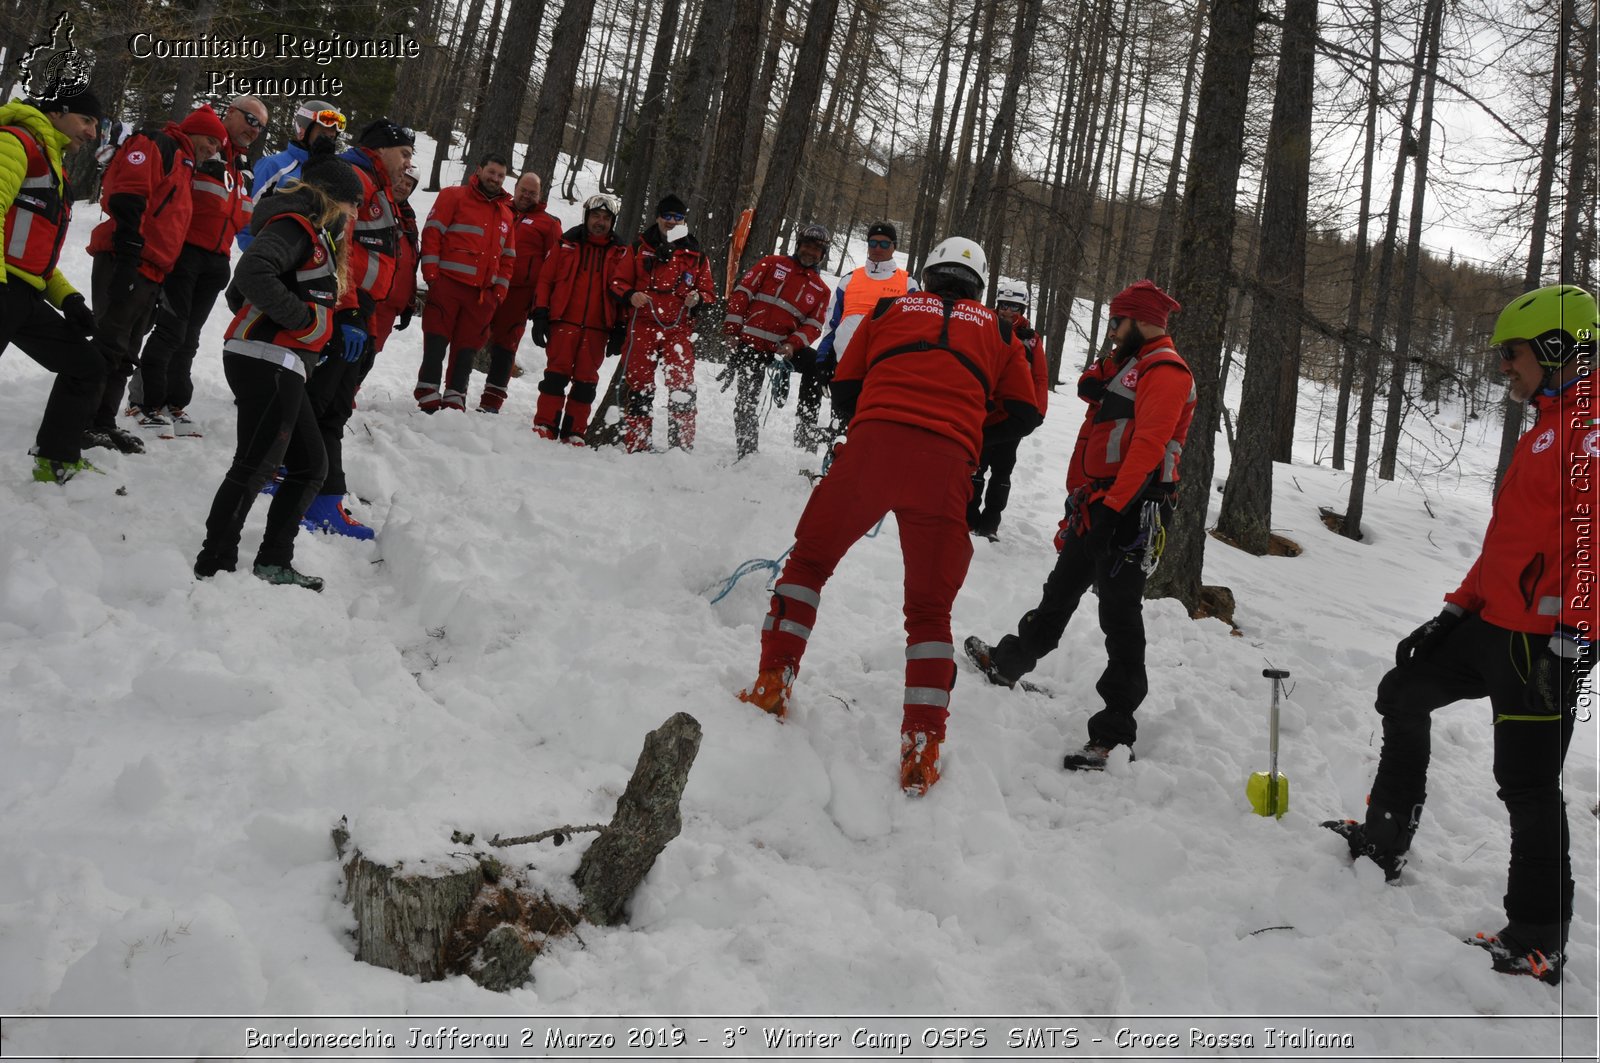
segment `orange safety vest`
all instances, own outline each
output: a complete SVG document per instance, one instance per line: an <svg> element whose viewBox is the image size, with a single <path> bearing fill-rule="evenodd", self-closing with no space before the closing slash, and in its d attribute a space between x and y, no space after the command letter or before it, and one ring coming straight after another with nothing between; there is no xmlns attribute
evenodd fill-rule
<svg viewBox="0 0 1600 1063"><path fill-rule="evenodd" d="M905 295L909 289L909 273L903 269L898 269L888 276L880 279L872 277L865 266L854 271L845 287L841 319L857 315L864 316L869 315L881 299Z"/></svg>
<svg viewBox="0 0 1600 1063"><path fill-rule="evenodd" d="M25 175L5 218L5 263L14 269L41 278L47 277L55 267L71 216L71 202L63 193L65 179L51 167L49 157L30 131L20 126L4 126L0 130L12 134L20 141L26 160Z"/></svg>

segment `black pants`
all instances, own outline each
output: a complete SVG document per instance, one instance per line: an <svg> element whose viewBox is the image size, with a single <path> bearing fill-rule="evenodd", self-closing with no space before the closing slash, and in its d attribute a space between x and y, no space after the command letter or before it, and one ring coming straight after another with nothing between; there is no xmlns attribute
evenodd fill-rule
<svg viewBox="0 0 1600 1063"><path fill-rule="evenodd" d="M115 266L114 256L108 253L94 255L91 279L96 326L95 344L107 369L98 403L92 418L93 427L114 428L127 381L137 363L140 341L149 329L162 286L139 273L131 293L112 295L111 281Z"/></svg>
<svg viewBox="0 0 1600 1063"><path fill-rule="evenodd" d="M801 370L796 408L795 445L803 449L814 449L821 437L816 428L825 387L832 376L832 370L812 366Z"/></svg>
<svg viewBox="0 0 1600 1063"><path fill-rule="evenodd" d="M38 455L59 461L74 462L80 459L82 431L90 424L101 391L106 365L88 341L71 328L37 290L13 275L0 288L0 351L13 344L47 370L56 375L36 438Z"/></svg>
<svg viewBox="0 0 1600 1063"><path fill-rule="evenodd" d="M342 461L342 438L345 428L353 413L356 393L375 362L376 352L374 342L369 336L360 360L354 363L343 361L338 341L329 349L328 355L315 370L306 386L306 395L321 435L327 463L327 472L323 485L323 493L345 495L347 488Z"/></svg>
<svg viewBox="0 0 1600 1063"><path fill-rule="evenodd" d="M1149 690L1145 664L1146 637L1142 618L1142 603L1146 578L1137 553L1126 553L1122 548L1139 537L1140 504L1136 502L1127 509L1112 539L1115 546L1109 556L1095 560L1084 547L1084 538L1070 534L1043 588L1040 604L1022 616L1015 634L1008 634L994 647L993 662L1003 674L1018 679L1032 670L1041 658L1056 649L1068 623L1085 592L1093 585L1098 597L1099 622L1105 638L1108 662L1095 687L1106 706L1088 720L1088 742L1098 746L1133 745L1138 731L1134 714ZM1163 524L1170 511L1164 502L1162 509Z"/></svg>
<svg viewBox="0 0 1600 1063"><path fill-rule="evenodd" d="M1015 468L1021 439L1012 439L982 449L979 468L973 477L973 494L968 506L967 516L969 529L991 536L998 529L1001 516L1009 500L1011 474ZM985 495L985 480L988 476L987 491Z"/></svg>
<svg viewBox="0 0 1600 1063"><path fill-rule="evenodd" d="M1544 925L1571 919L1574 887L1569 856L1568 822L1561 787L1562 768L1575 723L1571 710L1554 718L1529 706L1524 686L1532 655L1546 652L1546 636L1530 636L1500 628L1472 616L1465 620L1429 659L1387 672L1378 686L1376 709L1383 719L1383 746L1370 797L1372 805L1404 814L1425 802L1432 711L1457 701L1488 698L1493 712L1493 773L1510 820L1510 861L1504 905L1507 919Z"/></svg>
<svg viewBox="0 0 1600 1063"><path fill-rule="evenodd" d="M180 409L187 407L194 397L191 370L203 326L230 278L229 257L187 244L161 286L161 297L155 311L153 332L145 344L139 364L139 389L134 401L143 409L154 412L168 406Z"/></svg>
<svg viewBox="0 0 1600 1063"><path fill-rule="evenodd" d="M195 566L198 573L234 570L243 526L258 493L281 464L285 475L271 501L262 542L256 556L255 564L290 565L300 520L321 487L327 470L322 438L305 393L305 383L297 373L260 359L225 353L223 360L225 375L234 394L238 412L237 444L232 462L214 498L206 522L206 537Z"/></svg>

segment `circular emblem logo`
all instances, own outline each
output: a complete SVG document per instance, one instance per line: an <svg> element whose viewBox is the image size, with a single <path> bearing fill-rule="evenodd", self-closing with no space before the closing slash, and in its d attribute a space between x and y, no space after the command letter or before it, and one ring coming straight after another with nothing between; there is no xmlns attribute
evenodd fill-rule
<svg viewBox="0 0 1600 1063"><path fill-rule="evenodd" d="M1590 431L1585 437L1582 444L1584 452L1590 456L1600 456L1600 429L1595 429Z"/></svg>
<svg viewBox="0 0 1600 1063"><path fill-rule="evenodd" d="M1552 428L1548 428L1537 437L1532 446L1532 452L1536 454L1541 453L1549 448L1553 443L1555 439L1555 430Z"/></svg>
<svg viewBox="0 0 1600 1063"><path fill-rule="evenodd" d="M139 150L132 150L126 155L127 162L131 165L139 165L146 161L146 156L144 152Z"/></svg>
<svg viewBox="0 0 1600 1063"><path fill-rule="evenodd" d="M1136 384L1138 377L1138 371L1136 367L1131 369L1122 377L1120 382L1124 388L1133 388Z"/></svg>
<svg viewBox="0 0 1600 1063"><path fill-rule="evenodd" d="M381 213L381 204L375 201L369 211L369 216L373 218L379 217Z"/></svg>
<svg viewBox="0 0 1600 1063"><path fill-rule="evenodd" d="M326 257L324 249L320 246L316 246L313 250L313 264L320 264L324 261Z"/></svg>

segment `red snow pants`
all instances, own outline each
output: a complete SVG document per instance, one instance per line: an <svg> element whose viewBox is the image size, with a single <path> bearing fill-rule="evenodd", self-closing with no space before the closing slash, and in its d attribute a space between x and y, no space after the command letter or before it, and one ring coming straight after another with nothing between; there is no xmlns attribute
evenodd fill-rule
<svg viewBox="0 0 1600 1063"><path fill-rule="evenodd" d="M625 442L629 452L648 451L652 445L652 423L657 365L664 365L664 379L668 394L669 426L669 445L687 450L694 448L696 404L694 378L695 361L692 320L688 319L676 327L664 328L636 311L624 351L627 406L625 413Z"/></svg>
<svg viewBox="0 0 1600 1063"><path fill-rule="evenodd" d="M838 448L829 471L813 491L796 527L794 546L776 586L761 635L761 669L799 666L820 605L820 592L847 550L887 513L895 513L903 555L906 646L903 731L924 731L943 738L955 671L950 609L966 575L973 551L964 516L975 463L962 442L934 432L894 422L870 421L852 426L849 441Z"/></svg>

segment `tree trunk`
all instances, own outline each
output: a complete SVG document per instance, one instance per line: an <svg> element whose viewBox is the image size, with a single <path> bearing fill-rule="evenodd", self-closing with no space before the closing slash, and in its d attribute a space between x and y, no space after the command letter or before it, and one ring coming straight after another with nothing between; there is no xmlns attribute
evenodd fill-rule
<svg viewBox="0 0 1600 1063"><path fill-rule="evenodd" d="M705 128L714 84L720 79L728 25L733 15L734 0L706 0L686 62L675 73L671 107L666 116L663 142L657 149L659 162L652 170L657 194L676 193L687 202L696 201L699 190L694 186L699 164L705 149ZM652 204L645 204L642 209L647 213Z"/></svg>
<svg viewBox="0 0 1600 1063"><path fill-rule="evenodd" d="M484 0L471 0L461 28L454 56L448 67L448 82L441 99L436 105L436 114L431 129L437 144L428 191L439 191L443 165L448 159L461 109L460 104L465 77L469 67L478 24L481 17Z"/></svg>
<svg viewBox="0 0 1600 1063"><path fill-rule="evenodd" d="M1013 140L1018 99L1023 81L1028 77L1032 41L1038 25L1042 0L1020 0L1012 39L1010 60L1000 98L994 113L993 126L984 152L975 169L974 176L958 230L972 235L988 232L993 214L1004 214L1006 194L1005 188L996 189L996 178L1002 152ZM1002 259L1002 248L997 245L987 249L989 257L997 263ZM991 295L998 285L999 269L991 271Z"/></svg>
<svg viewBox="0 0 1600 1063"><path fill-rule="evenodd" d="M1442 32L1443 4L1438 5L1429 30L1429 42L1414 166L1406 259L1401 283L1384 439L1380 457L1379 475L1382 480L1393 480L1396 473L1399 440L1407 399L1405 385L1408 373L1419 268L1423 252L1420 241L1426 197L1435 87Z"/></svg>
<svg viewBox="0 0 1600 1063"><path fill-rule="evenodd" d="M644 101L640 109L630 140L628 174L622 197L622 218L636 218L641 216L648 189L649 176L654 166L658 136L665 107L666 82L669 70L673 42L676 37L680 8L679 0L663 0L661 18L646 84Z"/></svg>
<svg viewBox="0 0 1600 1063"><path fill-rule="evenodd" d="M1543 274L1543 264L1551 210L1552 193L1562 138L1562 124L1566 112L1564 59L1571 45L1571 0L1563 0L1557 15L1557 40L1552 56L1552 73L1548 108L1533 210L1530 222L1529 250L1523 281L1524 292L1540 287ZM1525 422L1527 405L1507 398L1502 403L1503 425L1494 488L1497 494Z"/></svg>
<svg viewBox="0 0 1600 1063"><path fill-rule="evenodd" d="M936 88L932 114L929 122L916 203L913 211L911 232L902 235L908 254L908 264L913 272L918 271L934 240L932 229L938 210L943 171L949 165L946 153L941 151L939 132L944 120L951 51L955 27L955 7L952 3L946 10L946 21L935 65Z"/></svg>
<svg viewBox="0 0 1600 1063"><path fill-rule="evenodd" d="M1305 250L1311 151L1311 128L1317 0L1301 0L1286 7L1273 113L1266 149L1265 197L1260 228L1261 242L1238 427L1217 530L1250 554L1265 555L1271 532L1273 461L1290 461L1282 445L1285 424L1292 444L1305 280ZM1288 379L1289 395L1284 394L1283 380Z"/></svg>
<svg viewBox="0 0 1600 1063"><path fill-rule="evenodd" d="M775 0L767 31L761 76L757 81L751 102L741 149L739 196L737 202L742 205L752 201L756 194L756 182L765 134L767 117L771 108L777 70L783 43L788 33L787 22L790 0ZM767 253L767 249L758 247L753 240L747 240L741 258L741 269L757 255Z"/></svg>
<svg viewBox="0 0 1600 1063"><path fill-rule="evenodd" d="M600 925L615 925L626 920L627 903L667 844L682 830L679 803L702 738L702 728L692 716L679 712L648 734L631 779L618 802L611 823L585 853L574 878L583 896L585 918Z"/></svg>
<svg viewBox="0 0 1600 1063"><path fill-rule="evenodd" d="M1381 355L1394 269L1395 246L1407 158L1415 149L1412 132L1428 46L1429 30L1433 23L1435 9L1442 5L1442 0L1427 0L1428 7L1419 26L1413 73L1401 127L1401 144L1397 156L1375 286L1375 298L1370 327L1370 344L1363 359L1363 378L1349 503L1340 530L1343 536L1359 540L1362 536L1360 525L1364 514L1364 500L1370 454L1373 412L1375 403L1378 362Z"/></svg>
<svg viewBox="0 0 1600 1063"><path fill-rule="evenodd" d="M965 181L980 109L980 103L989 77L999 5L998 0L990 0L982 6L983 26L978 42L977 66L963 120L959 147L953 154L952 191L945 220L945 231L951 235L960 235L954 231L959 217L958 210L961 205L959 191Z"/></svg>
<svg viewBox="0 0 1600 1063"><path fill-rule="evenodd" d="M483 98L482 118L472 139L472 157L480 158L493 152L508 158L514 157L523 102L528 98L528 84L533 74L533 54L539 44L539 30L544 24L544 0L510 0L510 11L506 15L506 28L499 39L499 53L494 60L494 89ZM555 175L542 169L538 174L547 200L555 184Z"/></svg>
<svg viewBox="0 0 1600 1063"><path fill-rule="evenodd" d="M794 76L781 115L772 150L772 157L757 205L750 242L762 254L770 253L783 226L796 177L805 157L806 142L819 96L828 53L827 44L832 38L839 0L812 0L802 41L794 62Z"/></svg>
<svg viewBox="0 0 1600 1063"><path fill-rule="evenodd" d="M745 0L734 5L733 18L728 28L729 61L726 67L715 131L707 193L704 204L704 222L699 231L699 237L715 267L721 265L728 251L732 226L743 206L739 203L741 146L748 118L746 103L751 97L755 76L755 64L750 60L758 53L761 24L765 2Z"/></svg>
<svg viewBox="0 0 1600 1063"><path fill-rule="evenodd" d="M1562 13L1563 24L1580 30L1570 35L1574 46L1568 59L1577 97L1577 106L1571 123L1570 170L1567 183L1566 206L1562 229L1560 264L1560 282L1582 285L1592 290L1595 286L1595 194L1596 172L1594 157L1596 150L1597 63L1595 13L1591 4L1589 25L1585 27L1578 23L1573 5L1565 2Z"/></svg>
<svg viewBox="0 0 1600 1063"><path fill-rule="evenodd" d="M479 64L477 81L472 95L471 116L465 139L464 157L471 161L482 156L471 150L478 142L483 124L484 112L492 76L499 72L496 67L495 58L503 30L508 29L502 19L505 9L505 0L494 0L494 5L488 25L487 37Z"/></svg>
<svg viewBox="0 0 1600 1063"><path fill-rule="evenodd" d="M547 64L532 118L531 134L521 168L552 176L563 141L574 92L578 62L587 39L594 8L587 0L565 0L553 31Z"/></svg>
<svg viewBox="0 0 1600 1063"><path fill-rule="evenodd" d="M1199 608L1206 522L1214 463L1214 440L1223 399L1211 382L1217 380L1227 314L1237 196L1259 0L1213 0L1191 157L1205 162L1188 168L1180 242L1173 282L1174 294L1184 307L1176 322L1175 343L1193 370L1199 400L1183 457L1180 506L1174 516L1163 564L1153 575L1146 590L1149 597L1176 597L1192 613Z"/></svg>
<svg viewBox="0 0 1600 1063"><path fill-rule="evenodd" d="M1376 120L1379 97L1379 79L1383 23L1382 0L1373 0L1372 9L1373 22L1369 72L1362 181L1351 288L1346 318L1346 334L1353 338L1361 320L1370 253L1368 231L1371 212L1371 198L1376 146ZM1339 387L1333 435L1333 468L1344 470L1347 428L1351 396L1356 368L1364 356L1364 349L1351 338L1343 344Z"/></svg>
<svg viewBox="0 0 1600 1063"><path fill-rule="evenodd" d="M1185 141L1190 114L1191 95L1203 39L1208 0L1199 0L1196 6L1182 94L1168 175L1146 271L1148 276L1160 285L1170 282L1172 267L1172 249L1178 202L1178 181L1183 170Z"/></svg>

